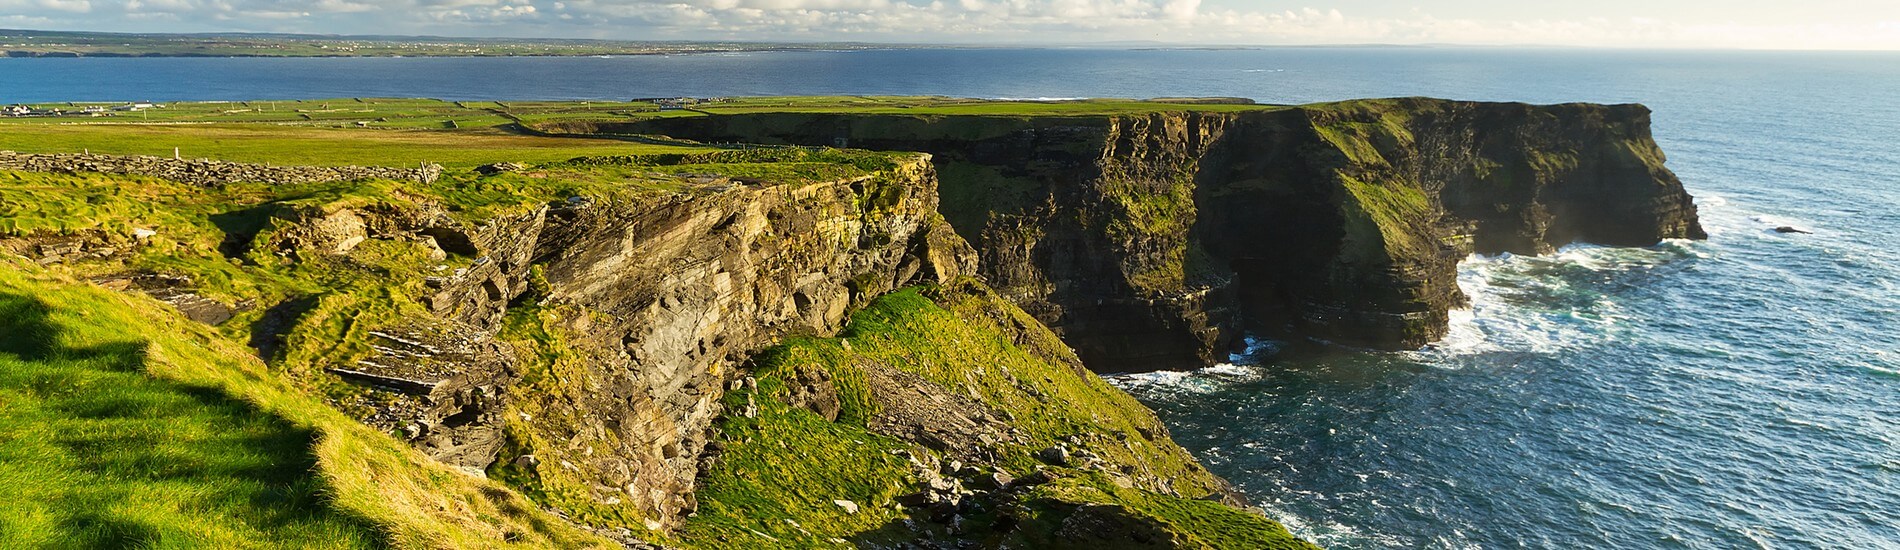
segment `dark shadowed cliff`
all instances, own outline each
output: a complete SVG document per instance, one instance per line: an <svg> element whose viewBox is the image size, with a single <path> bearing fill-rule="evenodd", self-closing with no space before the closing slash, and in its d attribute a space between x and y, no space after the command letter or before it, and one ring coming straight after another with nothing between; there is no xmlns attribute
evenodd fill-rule
<svg viewBox="0 0 1900 550"><path fill-rule="evenodd" d="M1444 336L1448 310L1465 302L1454 281L1457 262L1472 252L1542 253L1572 242L1643 246L1668 238L1702 238L1693 204L1650 136L1648 110L1640 105L1528 105L1407 99L1357 101L1236 113L1185 112L1091 116L925 116L870 114L770 113L657 119L631 124L567 123L551 131L666 135L695 140L826 145L930 152L939 169L944 217L979 250L980 272L991 285L1059 332L1095 370L1116 371L1195 366L1223 357L1242 330L1319 338L1345 344L1394 349L1418 347Z"/></svg>

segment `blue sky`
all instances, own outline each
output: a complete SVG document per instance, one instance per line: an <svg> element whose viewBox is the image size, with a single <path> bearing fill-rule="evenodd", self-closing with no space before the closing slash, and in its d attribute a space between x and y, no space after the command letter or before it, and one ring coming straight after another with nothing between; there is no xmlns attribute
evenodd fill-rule
<svg viewBox="0 0 1900 550"><path fill-rule="evenodd" d="M1190 44L1284 44L1431 43L1665 48L1900 49L1900 0L1595 0L1587 2L1542 2L1531 0L697 0L0 0L0 27L19 28L163 32L237 31L475 36L977 43L1077 43L1147 41Z"/></svg>

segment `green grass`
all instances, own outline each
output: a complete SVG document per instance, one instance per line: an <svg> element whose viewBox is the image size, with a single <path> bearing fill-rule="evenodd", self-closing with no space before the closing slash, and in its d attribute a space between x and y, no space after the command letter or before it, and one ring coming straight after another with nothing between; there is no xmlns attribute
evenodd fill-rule
<svg viewBox="0 0 1900 550"><path fill-rule="evenodd" d="M452 471L294 388L240 345L146 297L106 291L18 260L0 260L0 308L5 308L0 344L0 482L0 540L60 547L371 547L387 544L403 548L601 546L605 543L545 515L523 498L492 483Z"/></svg>
<svg viewBox="0 0 1900 550"><path fill-rule="evenodd" d="M54 306L16 287L0 292L0 400L0 538L13 546L190 548L205 547L377 548L384 541L372 524L330 507L322 479L310 475L316 464L312 451L315 433L209 387L156 379L144 372L151 348L132 331L90 317L112 315L92 304L67 302L70 293L59 293Z"/></svg>
<svg viewBox="0 0 1900 550"><path fill-rule="evenodd" d="M70 233L85 230L101 230L130 237L136 228L166 227L189 231L169 238L191 241L203 237L190 212L179 212L169 199L199 191L187 185L147 177L100 178L77 175L0 171L0 221L0 235L20 235L39 232Z"/></svg>
<svg viewBox="0 0 1900 550"><path fill-rule="evenodd" d="M701 480L698 517L689 520L680 537L701 547L807 548L844 546L831 540L855 538L904 517L894 503L895 497L912 491L913 481L906 459L892 453L901 449L924 453L903 441L869 432L861 419L832 422L806 409L784 403L786 370L761 371L757 392L735 391L726 395L727 410L736 411L745 407L747 394L754 395L759 414L755 418L733 415L720 425L726 449L717 466ZM861 506L858 514L845 513L835 500L848 500Z"/></svg>
<svg viewBox="0 0 1900 550"><path fill-rule="evenodd" d="M731 414L720 425L728 451L702 482L699 516L688 522L682 538L709 546L795 548L839 546L833 539L881 542L889 526L907 516L892 500L914 489L915 480L896 449L924 455L933 451L869 431L865 423L878 409L865 382L865 369L875 364L920 375L953 393L968 395L1010 416L1027 438L1006 448L999 465L1021 476L1040 466L1030 453L1072 434L1106 434L1114 444L1082 443L1112 464L1132 465L1146 476L1135 487L1161 479L1188 497L1210 494L1218 482L1169 440L1143 437L1161 430L1157 419L1130 397L1078 366L1068 348L1032 318L972 280L946 286L905 289L879 298L856 314L839 338L794 338L762 353L752 374L759 380L757 392L735 391L726 396L727 410L742 410L750 397L760 410L756 419ZM1031 492L1028 515L1042 514L1044 522L984 543L1034 547L1060 542L1050 538L1066 507L1081 503L1121 503L1184 533L1185 539L1223 548L1307 548L1271 520L1210 502L1167 496L1138 488L1124 489L1102 474L1063 469L1068 490ZM787 380L813 368L829 372L844 404L837 421L828 421L809 410L786 405ZM859 504L859 515L846 514L831 501L842 499ZM995 521L995 515L978 514L973 523Z"/></svg>
<svg viewBox="0 0 1900 550"><path fill-rule="evenodd" d="M1342 173L1338 176L1348 200L1342 201L1340 207L1345 220L1348 239L1355 242L1348 255L1373 264L1388 263L1395 258L1413 258L1428 254L1434 244L1427 236L1432 234L1429 226L1433 220L1433 206L1423 191L1404 181L1386 181L1366 182Z"/></svg>
<svg viewBox="0 0 1900 550"><path fill-rule="evenodd" d="M1246 104L1224 104L1147 101L1127 99L1097 99L1054 101L1009 101L920 96L802 96L798 97L752 97L698 106L695 110L715 114L739 114L773 112L784 113L843 113L876 114L1016 116L1089 116L1177 111L1230 112L1268 110L1278 107Z"/></svg>
<svg viewBox="0 0 1900 550"><path fill-rule="evenodd" d="M411 167L426 162L452 167L469 167L498 162L543 163L561 161L580 156L660 154L698 150L693 148L602 139L521 136L490 132L319 128L256 124L181 125L82 124L62 125L0 123L0 149L32 153L91 153L172 157L175 147L183 157L285 165L365 165Z"/></svg>

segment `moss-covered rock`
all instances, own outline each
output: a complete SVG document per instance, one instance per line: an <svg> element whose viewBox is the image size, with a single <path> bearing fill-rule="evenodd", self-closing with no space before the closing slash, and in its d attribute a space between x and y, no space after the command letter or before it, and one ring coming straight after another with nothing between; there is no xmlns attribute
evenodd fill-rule
<svg viewBox="0 0 1900 550"><path fill-rule="evenodd" d="M761 353L749 379L728 395L715 464L702 482L700 515L685 526L686 541L752 547L820 547L931 541L976 543L981 547L1108 548L1311 548L1259 513L1223 504L1238 502L1226 484L1171 441L1156 417L1138 402L1086 370L1052 332L978 282L966 279L949 284L902 290L872 301L837 338L797 338ZM832 419L802 398L814 384L829 386L839 405Z"/></svg>

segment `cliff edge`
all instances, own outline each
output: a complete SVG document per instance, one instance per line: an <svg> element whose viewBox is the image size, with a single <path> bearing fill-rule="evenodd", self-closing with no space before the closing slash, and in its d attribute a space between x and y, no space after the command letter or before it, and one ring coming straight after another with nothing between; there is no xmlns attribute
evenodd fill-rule
<svg viewBox="0 0 1900 550"><path fill-rule="evenodd" d="M1403 98L1225 112L1188 111L1074 116L932 115L776 112L661 118L632 123L559 123L543 129L556 132L663 135L693 140L818 145L929 152L936 158L945 218L978 249L980 274L1002 293L1057 331L1098 372L1191 367L1222 359L1244 330L1384 349L1414 349L1444 336L1449 310L1466 303L1455 282L1455 265L1469 253L1544 253L1574 242L1640 247L1671 238L1703 238L1694 205L1650 135L1649 110L1639 105L1534 105Z"/></svg>

